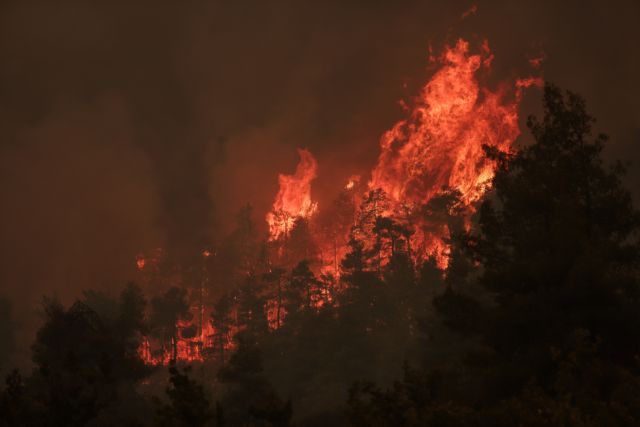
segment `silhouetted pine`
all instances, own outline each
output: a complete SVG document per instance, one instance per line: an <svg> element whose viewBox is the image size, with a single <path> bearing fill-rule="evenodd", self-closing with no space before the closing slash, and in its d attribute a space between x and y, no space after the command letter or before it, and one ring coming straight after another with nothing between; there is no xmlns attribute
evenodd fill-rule
<svg viewBox="0 0 640 427"><path fill-rule="evenodd" d="M185 368L182 373L173 363L169 367L170 379L169 377L170 386L165 390L168 398L168 403L163 403L156 399L158 424L159 426L176 427L197 427L214 426L215 413L202 386L189 377L189 368Z"/></svg>
<svg viewBox="0 0 640 427"><path fill-rule="evenodd" d="M179 288L174 286L161 295L151 299L151 309L150 324L155 335L161 339L161 351L164 353L167 343L171 345L171 360L176 360L178 335L177 322L181 319L187 319L190 315L186 289Z"/></svg>
<svg viewBox="0 0 640 427"><path fill-rule="evenodd" d="M486 146L487 156L498 164L492 191L479 208L477 229L455 242L445 281L447 288L434 302L443 321L451 330L448 358L426 367L425 371L405 369L405 377L388 390L366 383L356 383L350 392L348 417L353 425L381 426L456 425L497 426L556 426L637 425L640 421L638 358L640 342L640 307L638 299L640 217L622 183L623 168L618 164L606 168L601 157L606 136L590 137L593 120L586 112L583 99L549 85L544 90L544 118L527 121L536 142L514 153L503 153ZM422 270L423 277L436 278L437 270L425 263ZM422 329L427 334L438 335L437 325L427 321ZM448 348L436 341L436 347Z"/></svg>
<svg viewBox="0 0 640 427"><path fill-rule="evenodd" d="M253 340L243 332L236 334L237 348L225 366L219 370L218 378L225 387L223 396L219 404L224 414L224 420L227 425L261 426L270 427L289 427L292 414L291 401L283 402L278 396L274 388L264 375L261 352Z"/></svg>

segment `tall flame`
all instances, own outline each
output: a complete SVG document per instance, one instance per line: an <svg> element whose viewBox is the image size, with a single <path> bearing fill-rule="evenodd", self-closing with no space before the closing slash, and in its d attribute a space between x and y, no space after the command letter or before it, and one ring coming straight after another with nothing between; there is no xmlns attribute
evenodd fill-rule
<svg viewBox="0 0 640 427"><path fill-rule="evenodd" d="M485 144L504 150L508 150L520 133L518 125L518 107L521 88L542 82L538 79L518 80L512 92L516 95L507 100L505 86L496 91L480 87L476 76L479 70L490 67L493 56L485 40L479 54L469 54L469 42L459 39L453 47L447 46L439 60L441 67L426 84L417 98L408 118L400 121L384 134L380 141L381 152L369 185L371 189L382 188L394 203L418 207L424 205L444 188L458 191L465 206L469 207L482 196L494 173L494 165L486 160L482 147ZM440 232L418 233L415 237L419 246L437 257L441 265L446 265L446 245L443 240L448 232L445 227L439 227Z"/></svg>
<svg viewBox="0 0 640 427"><path fill-rule="evenodd" d="M308 218L317 210L317 203L314 203L311 198L311 182L317 177L317 162L311 153L305 149L298 149L300 160L293 175L279 174L279 190L274 201L272 211L267 214L266 219L269 225L270 231L270 239L275 240L282 236L286 236L291 229L297 217Z"/></svg>
<svg viewBox="0 0 640 427"><path fill-rule="evenodd" d="M491 56L488 50L476 55L468 55L469 45L465 40L459 40L454 47L447 47L442 58L442 67L423 88L408 119L399 122L382 136L381 143L381 153L377 164L372 173L371 188L382 188L396 202L426 203L445 186L460 191L465 202L477 200L482 194L482 184L487 182L493 175L493 165L485 161L482 145L487 144L503 150L508 149L519 134L518 124L517 101L505 102L501 93L480 88L475 74L482 67L488 67Z"/></svg>
<svg viewBox="0 0 640 427"><path fill-rule="evenodd" d="M531 77L515 80L494 91L482 86L478 80L479 71L490 68L493 57L487 42L482 43L479 54L470 54L469 43L461 39L453 46L446 46L442 55L436 58L430 49L430 61L437 63L438 69L424 86L410 108L404 103L409 116L394 125L380 139L380 154L368 185L370 190L382 189L386 195L379 193L361 194L363 189L358 175L351 176L342 189L340 204L347 212L331 217L330 227L320 221L310 228L319 247L319 271L339 278L341 261L348 250L347 241L358 225L367 253L376 248L378 267L389 260L394 251L404 251L417 262L429 256L434 256L441 268L447 267L449 260L450 217L435 210L443 208L442 203L433 203L434 210L423 208L439 194L449 195L443 189L453 190L461 196L455 211L469 214L487 189L494 174L495 165L487 160L482 147L486 144L501 150L509 150L520 132L518 126L518 107L523 90L532 85L542 85L542 78ZM234 328L220 336L204 313L203 299L200 293L199 303L191 306L192 320L180 320L176 325L176 342L170 346L145 339L140 346L140 355L148 364L168 364L174 355L178 360L191 362L202 361L220 347L232 349ZM292 229L297 218L312 219L318 205L311 199L311 184L317 175L317 162L308 150L298 149L300 160L293 175L279 174L279 189L270 212L266 216L272 241L286 237ZM357 206L362 202L361 211L366 209L365 198L378 194L383 201L378 204L374 215L390 216L393 221L379 221L396 236L390 252L370 230L359 225ZM138 255L135 262L142 275L156 273L163 252L158 248L151 256ZM287 313L271 298L265 305L270 326L278 329L281 317ZM332 300L333 290L326 286L313 298L312 303L317 308ZM544 55L529 61L534 68L539 67ZM204 259L216 254L205 249L202 253ZM475 14L475 5L467 14ZM281 250L284 245L275 245ZM468 220L464 225L468 230Z"/></svg>

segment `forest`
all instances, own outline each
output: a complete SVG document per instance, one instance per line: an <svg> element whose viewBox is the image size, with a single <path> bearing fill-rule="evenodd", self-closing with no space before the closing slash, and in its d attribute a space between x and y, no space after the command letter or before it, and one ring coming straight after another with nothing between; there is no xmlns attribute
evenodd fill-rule
<svg viewBox="0 0 640 427"><path fill-rule="evenodd" d="M386 193L372 188L357 203L346 188L315 226L303 217L285 219L290 226L277 241L267 241L258 233L250 204L238 213L236 228L213 250L202 254L189 270L192 278L177 284L162 260L138 259L140 268L155 268L146 283L123 283L117 296L88 289L69 307L52 297L42 298L42 322L31 348L32 371L19 371L7 365L13 346L12 310L8 300L0 299L0 367L6 375L0 396L0 425L7 426L475 426L627 426L640 424L640 216L624 183L625 165L602 160L608 137L593 130L595 122L580 96L547 83L544 89L542 117L529 117L527 124L533 143L512 151L484 145L484 157L496 166L489 190L469 210L456 189L444 188L416 212L426 224L446 226L447 262L432 256L421 259L411 251L415 222L388 213ZM346 250L333 252L333 268L320 269L312 227L318 227Z"/></svg>

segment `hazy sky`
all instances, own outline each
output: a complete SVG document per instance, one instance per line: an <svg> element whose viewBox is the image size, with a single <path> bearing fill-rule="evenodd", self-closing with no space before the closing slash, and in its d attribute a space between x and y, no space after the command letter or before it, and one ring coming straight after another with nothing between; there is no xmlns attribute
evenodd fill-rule
<svg viewBox="0 0 640 427"><path fill-rule="evenodd" d="M242 204L252 202L261 218L277 192L277 172L293 172L297 160L296 147L308 147L319 160L319 176L313 191L322 202L350 175L370 170L378 154L378 139L403 113L397 101L412 97L429 76L426 68L429 42L437 49L463 35L475 45L487 37L496 57L489 85L529 72L527 57L544 50L544 78L583 95L599 123L597 128L613 137L606 156L635 162L628 181L636 195L640 194L640 106L639 3L635 1L477 1L477 13L462 20L460 16L474 4L467 1L328 0L316 1L32 1L0 2L0 193L3 203L0 218L0 292L31 302L45 292L72 295L83 288L118 286L134 275L134 254L160 245L180 253L216 239ZM535 110L541 93L533 91L523 102L523 116Z"/></svg>

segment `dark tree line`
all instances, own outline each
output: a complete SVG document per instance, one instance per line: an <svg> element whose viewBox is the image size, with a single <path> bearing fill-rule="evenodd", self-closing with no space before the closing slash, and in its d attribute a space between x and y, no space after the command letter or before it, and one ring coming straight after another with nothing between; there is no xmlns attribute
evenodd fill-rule
<svg viewBox="0 0 640 427"><path fill-rule="evenodd" d="M214 330L212 355L203 363L188 368L176 360L177 321L191 317L186 289L171 287L151 297L149 306L140 288L129 284L117 300L93 291L67 309L51 299L44 303L45 320L33 346L34 371L28 375L10 374L0 398L0 425L324 426L329 425L380 426L636 426L640 420L639 379L640 313L638 286L640 217L622 183L624 170L618 163L608 167L601 159L606 137L591 135L592 121L581 98L547 85L544 97L544 117L527 121L535 143L510 154L486 146L486 156L498 165L491 191L478 206L469 231L464 227L466 211L457 192L447 188L420 209L388 215L388 202L382 190L369 191L356 210L353 196L345 191L317 226L299 218L280 242L263 242L257 237L249 206L240 211L237 227L217 249L209 269L218 286L208 314ZM412 243L416 223L448 229L451 247L448 268L442 271L433 257L416 263ZM314 242L313 226L334 240L334 256L338 245L347 244L346 256L331 261L333 273L314 274L320 253ZM172 352L170 368L144 366L137 351L144 336L153 336ZM150 392L141 384L169 384ZM330 213L342 219L333 224Z"/></svg>
<svg viewBox="0 0 640 427"><path fill-rule="evenodd" d="M456 333L465 345L451 352L453 362L419 370L405 367L403 378L387 389L360 382L351 389L348 414L353 425L379 426L448 425L505 426L616 426L637 425L640 420L638 348L640 344L640 306L638 298L639 236L640 217L622 183L622 165L604 166L601 155L607 137L590 135L594 120L586 113L582 98L547 85L544 96L544 118L529 118L528 125L536 143L515 153L503 153L486 146L487 156L498 164L491 195L481 204L475 230L459 237L454 254L469 261L457 276L433 302L444 324ZM452 270L446 278L455 278Z"/></svg>

